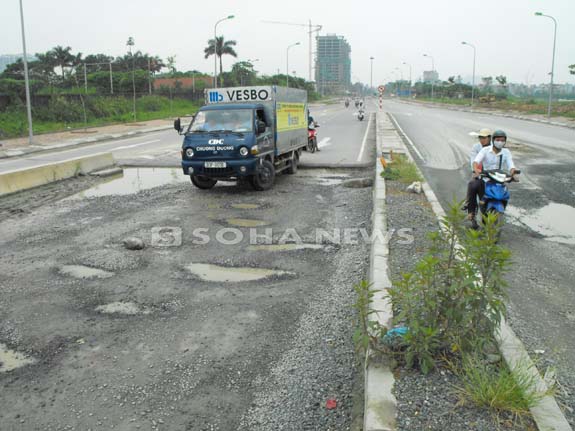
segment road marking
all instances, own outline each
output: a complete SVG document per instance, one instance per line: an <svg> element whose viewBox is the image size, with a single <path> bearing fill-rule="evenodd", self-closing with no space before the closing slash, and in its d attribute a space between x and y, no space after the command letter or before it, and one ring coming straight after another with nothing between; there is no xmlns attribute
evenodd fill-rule
<svg viewBox="0 0 575 431"><path fill-rule="evenodd" d="M329 137L324 137L318 144L318 148L322 148L328 146L332 144L330 141L332 139Z"/></svg>
<svg viewBox="0 0 575 431"><path fill-rule="evenodd" d="M403 130L397 121L394 115L390 113L389 114L390 116L397 127L401 133L406 139L414 151L422 161L424 163L425 163L425 159L424 158L420 152L416 147L415 145L408 136Z"/></svg>
<svg viewBox="0 0 575 431"><path fill-rule="evenodd" d="M362 144L360 151L360 152L356 161L360 162L363 157L364 152L368 134L369 133L372 117L370 113L368 123L366 129L363 139Z"/></svg>
<svg viewBox="0 0 575 431"><path fill-rule="evenodd" d="M152 141L147 141L140 143L112 148L111 151L116 151L121 150L138 147L139 146L145 145L156 142L158 142L161 140L150 140Z"/></svg>

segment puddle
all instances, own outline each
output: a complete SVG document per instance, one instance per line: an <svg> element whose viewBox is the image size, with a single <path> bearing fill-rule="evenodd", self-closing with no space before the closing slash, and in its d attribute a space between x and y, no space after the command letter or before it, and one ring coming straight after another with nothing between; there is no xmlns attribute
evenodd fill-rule
<svg viewBox="0 0 575 431"><path fill-rule="evenodd" d="M21 367L35 363L35 359L29 357L22 353L17 352L13 350L7 348L7 346L0 342L0 373L8 372Z"/></svg>
<svg viewBox="0 0 575 431"><path fill-rule="evenodd" d="M98 312L106 314L122 314L127 315L148 314L151 312L144 308L142 309L136 304L132 302L113 302L108 304L98 306L95 310Z"/></svg>
<svg viewBox="0 0 575 431"><path fill-rule="evenodd" d="M317 183L317 184L329 186L330 185L338 185L343 183L347 178L313 178L313 181Z"/></svg>
<svg viewBox="0 0 575 431"><path fill-rule="evenodd" d="M186 267L190 272L205 281L218 282L242 282L259 280L270 277L274 275L280 275L291 274L291 273L283 271L258 268L253 268L245 267L241 268L233 267L227 267L209 264L195 263Z"/></svg>
<svg viewBox="0 0 575 431"><path fill-rule="evenodd" d="M114 273L95 268L90 267L81 265L64 265L59 269L59 273L63 275L69 276L80 279L103 278L107 278L112 277Z"/></svg>
<svg viewBox="0 0 575 431"><path fill-rule="evenodd" d="M260 208L260 205L254 204L240 203L238 204L232 204L231 206L232 208L241 209L256 209Z"/></svg>
<svg viewBox="0 0 575 431"><path fill-rule="evenodd" d="M567 205L555 203L553 203L534 211L529 212L513 207L508 208L508 212L524 225L546 237L547 240L566 244L575 244L575 225L573 221L575 218L575 208Z"/></svg>
<svg viewBox="0 0 575 431"><path fill-rule="evenodd" d="M246 248L246 250L251 251L264 251L275 252L290 251L308 249L321 249L324 247L319 244L293 244L281 244L251 245Z"/></svg>
<svg viewBox="0 0 575 431"><path fill-rule="evenodd" d="M252 219L233 218L231 219L227 219L226 222L231 225L241 227L257 227L266 226L270 224L270 223L265 221Z"/></svg>
<svg viewBox="0 0 575 431"><path fill-rule="evenodd" d="M99 184L73 196L68 199L78 199L92 197L115 195L127 195L137 193L141 191L168 184L187 183L190 181L188 176L184 176L180 168L125 168L122 175L111 178L108 182Z"/></svg>

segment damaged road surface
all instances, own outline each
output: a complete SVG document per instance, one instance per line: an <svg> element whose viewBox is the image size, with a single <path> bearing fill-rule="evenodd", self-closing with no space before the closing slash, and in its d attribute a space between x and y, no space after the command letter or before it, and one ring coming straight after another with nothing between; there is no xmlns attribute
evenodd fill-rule
<svg viewBox="0 0 575 431"><path fill-rule="evenodd" d="M97 429L138 430L260 430L349 429L352 422L352 394L357 371L351 338L353 327L353 284L366 276L368 247L359 234L346 243L342 229L367 229L370 225L371 187L348 189L341 182L361 175L351 169L340 175L336 170L322 176L303 170L300 175L278 177L275 188L263 194L235 185L222 185L204 193L188 183L176 182L129 195L88 193L76 198L52 202L24 216L0 221L0 428L8 430L80 430ZM144 250L127 250L122 241L129 237L141 238L145 244ZM249 242L254 231L261 244L270 232L274 242L261 247ZM300 246L281 245L281 238L291 244L301 238ZM327 400L337 400L336 408L326 409ZM339 242L336 231L342 228Z"/></svg>

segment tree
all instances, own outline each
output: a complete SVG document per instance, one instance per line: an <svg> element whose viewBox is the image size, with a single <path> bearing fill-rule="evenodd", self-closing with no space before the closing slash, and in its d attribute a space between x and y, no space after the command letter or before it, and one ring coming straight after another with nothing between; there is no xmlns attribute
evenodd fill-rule
<svg viewBox="0 0 575 431"><path fill-rule="evenodd" d="M496 78L495 78L500 85L504 87L507 85L507 78L505 76L501 75L500 76L496 76Z"/></svg>
<svg viewBox="0 0 575 431"><path fill-rule="evenodd" d="M486 90L488 91L492 85L493 79L490 75L489 77L482 77L483 84Z"/></svg>
<svg viewBox="0 0 575 431"><path fill-rule="evenodd" d="M61 72L62 80L66 79L65 78L65 68L73 66L78 60L81 54L74 56L71 52L71 47L57 46L48 52L46 54L54 59L55 64L61 68Z"/></svg>
<svg viewBox="0 0 575 431"><path fill-rule="evenodd" d="M569 68L570 74L575 75L575 64L573 64L569 66Z"/></svg>
<svg viewBox="0 0 575 431"><path fill-rule="evenodd" d="M84 58L84 62L89 66L89 71L94 72L109 71L109 63L113 62L114 58L110 56L103 54L92 54L88 55Z"/></svg>
<svg viewBox="0 0 575 431"><path fill-rule="evenodd" d="M455 76L450 76L448 79L448 83L452 85L455 84Z"/></svg>
<svg viewBox="0 0 575 431"><path fill-rule="evenodd" d="M223 70L222 61L222 55L230 55L237 58L237 54L233 47L236 46L237 42L233 40L228 41L224 41L224 36L220 36L213 39L208 40L208 46L204 50L206 60L210 56L215 54L219 58L220 68L220 76Z"/></svg>

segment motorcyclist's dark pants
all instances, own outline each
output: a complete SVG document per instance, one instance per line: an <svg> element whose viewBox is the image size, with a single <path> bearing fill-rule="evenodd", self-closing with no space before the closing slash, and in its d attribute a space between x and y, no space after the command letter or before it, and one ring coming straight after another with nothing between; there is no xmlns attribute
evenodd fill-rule
<svg viewBox="0 0 575 431"><path fill-rule="evenodd" d="M477 214L478 200L482 199L485 192L485 184L483 180L479 178L473 178L468 182L467 199L467 210L468 214Z"/></svg>

